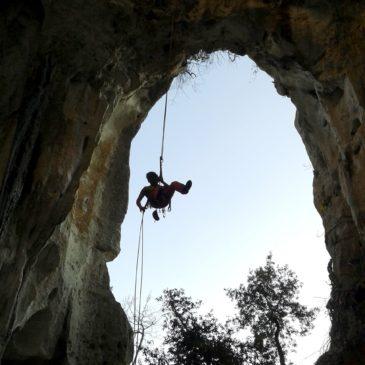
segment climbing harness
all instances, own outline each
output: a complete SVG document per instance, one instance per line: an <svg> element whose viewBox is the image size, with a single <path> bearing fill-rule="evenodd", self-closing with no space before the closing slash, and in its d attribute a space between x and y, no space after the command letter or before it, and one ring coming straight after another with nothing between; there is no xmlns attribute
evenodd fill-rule
<svg viewBox="0 0 365 365"><path fill-rule="evenodd" d="M152 215L155 221L159 221L159 213L161 213L164 219L166 217L166 213L171 211L171 200L168 206L166 210L166 208L155 209Z"/></svg>
<svg viewBox="0 0 365 365"><path fill-rule="evenodd" d="M132 364L134 365L137 364L137 358L140 347L139 341L141 316L142 290L143 281L144 247L144 212L142 212L141 222L140 225L138 243L136 263L135 274L134 292L133 305L133 330L136 350L135 357ZM138 314L137 311L137 291L139 292L138 303ZM137 289L138 283L138 275L139 277L139 290Z"/></svg>

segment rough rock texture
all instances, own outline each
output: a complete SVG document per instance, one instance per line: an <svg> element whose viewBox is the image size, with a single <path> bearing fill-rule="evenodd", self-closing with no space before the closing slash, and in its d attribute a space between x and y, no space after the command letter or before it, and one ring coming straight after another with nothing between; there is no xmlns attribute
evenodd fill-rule
<svg viewBox="0 0 365 365"><path fill-rule="evenodd" d="M4 364L127 364L131 357L131 329L122 310L110 292L106 263L119 253L120 225L126 212L129 171L128 163L130 143L150 108L168 88L173 78L186 69L190 59L199 53L226 50L251 57L260 68L272 76L279 94L288 96L297 107L296 126L303 140L314 168L314 204L324 220L327 248L332 258L328 266L333 288L329 306L332 322L330 349L318 360L317 365L359 365L365 363L365 166L364 126L365 82L365 5L363 1L226 0L62 0L2 0L0 5L0 180L0 358Z"/></svg>

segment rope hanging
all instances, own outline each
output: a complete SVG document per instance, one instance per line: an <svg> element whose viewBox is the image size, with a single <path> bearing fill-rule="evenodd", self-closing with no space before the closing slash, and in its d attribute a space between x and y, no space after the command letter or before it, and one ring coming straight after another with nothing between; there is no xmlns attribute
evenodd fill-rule
<svg viewBox="0 0 365 365"><path fill-rule="evenodd" d="M139 341L140 329L141 313L142 291L143 277L144 255L144 228L143 230L144 222L144 212L142 212L142 216L141 220L139 233L137 255L135 273L134 293L133 310L133 330L135 338L135 356L132 364L137 364L138 353L140 349ZM138 304L138 316L137 313L137 290L139 267L140 269L139 293ZM141 262L139 261L141 257Z"/></svg>
<svg viewBox="0 0 365 365"><path fill-rule="evenodd" d="M163 163L164 151L165 133L166 126L167 110L168 94L168 90L165 95L165 99L164 114L163 120L162 139L161 147L160 162L160 176L162 180L163 178Z"/></svg>
<svg viewBox="0 0 365 365"><path fill-rule="evenodd" d="M160 178L163 179L163 169L164 153L165 133L167 116L167 112L168 94L168 89L165 95L165 97L163 121L162 136L161 148L160 161ZM168 55L168 65L170 65L171 58L171 54L173 42L174 21L174 17L173 17L171 22L170 39Z"/></svg>
<svg viewBox="0 0 365 365"><path fill-rule="evenodd" d="M139 340L140 342L140 335L141 316L143 275L144 257L143 259L144 244L144 232L143 228L144 222L144 211L143 211L140 225L139 234L137 254L136 262L135 275L134 289L133 310L133 330L135 338L135 355L131 365L136 365L139 351L140 347ZM168 90L165 95L165 100L163 120L162 137L161 145L160 164L160 178L163 179L163 164L164 152L165 134L167 115ZM173 16L171 23L170 39L168 61L168 65L170 65L171 54L173 39L173 32L174 18ZM139 291L138 305L138 314L137 311L137 291ZM138 276L140 270L139 283L139 290L137 289L138 283Z"/></svg>

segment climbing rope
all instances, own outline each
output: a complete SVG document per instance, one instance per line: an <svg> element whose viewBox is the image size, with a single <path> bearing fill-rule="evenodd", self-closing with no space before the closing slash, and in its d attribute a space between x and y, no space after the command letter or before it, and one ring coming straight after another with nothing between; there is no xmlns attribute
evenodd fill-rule
<svg viewBox="0 0 365 365"><path fill-rule="evenodd" d="M139 339L140 331L141 313L142 291L143 278L144 250L144 228L143 230L144 222L144 212L142 212L142 215L139 232L138 245L136 262L135 275L134 291L133 306L133 331L135 338L135 348L136 354L132 364L137 364L137 358L139 350ZM140 271L139 290L137 290L139 269ZM137 291L139 291L138 303L138 314L137 311Z"/></svg>
<svg viewBox="0 0 365 365"><path fill-rule="evenodd" d="M163 179L163 162L164 152L165 134L166 125L167 113L168 93L168 90L165 95L165 100L164 113L163 120L162 139L161 145L160 164L160 178Z"/></svg>
<svg viewBox="0 0 365 365"><path fill-rule="evenodd" d="M163 179L163 170L164 152L165 134L167 115L168 94L168 90L167 90L165 95L164 110L163 120L162 137L161 147L160 162L160 178ZM173 16L171 22L170 39L168 55L168 65L170 65L171 58L171 54L173 42L174 22L174 18Z"/></svg>
<svg viewBox="0 0 365 365"><path fill-rule="evenodd" d="M133 329L135 344L135 350L136 352L132 364L137 365L137 359L140 348L139 342L141 333L140 334L141 320L142 295L143 277L144 256L143 254L144 248L144 231L143 227L144 223L144 210L142 214L139 232L135 274L133 308ZM163 169L164 153L165 135L167 115L168 94L168 90L165 95L164 109L162 135L160 161L160 178L163 179ZM174 18L172 16L168 60L168 65L170 65L173 40L173 32ZM138 312L137 309L137 292L139 292L138 303ZM138 286L138 275L139 277L139 289ZM146 208L148 203L147 201Z"/></svg>

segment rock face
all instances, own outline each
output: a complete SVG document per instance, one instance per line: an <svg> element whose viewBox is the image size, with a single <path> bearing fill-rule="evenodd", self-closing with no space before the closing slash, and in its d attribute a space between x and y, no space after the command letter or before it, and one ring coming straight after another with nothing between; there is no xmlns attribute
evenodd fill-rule
<svg viewBox="0 0 365 365"><path fill-rule="evenodd" d="M328 306L332 321L330 349L318 360L317 365L360 365L365 363L365 127L364 123L365 87L365 5L363 1L230 0L150 0L2 0L0 4L0 171L1 179L0 204L0 358L4 364L128 364L132 355L132 332L123 311L110 292L106 263L119 253L120 225L126 213L129 172L128 164L130 143L150 108L168 88L173 78L187 69L191 58L218 50L224 50L251 57L260 68L272 76L278 93L290 97L297 109L295 124L304 142L314 169L314 204L324 220L327 248L332 258L328 266L333 289Z"/></svg>

